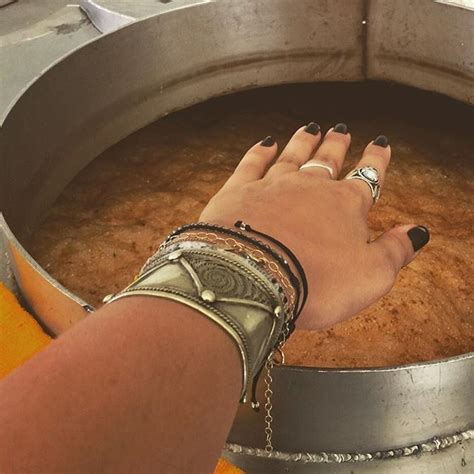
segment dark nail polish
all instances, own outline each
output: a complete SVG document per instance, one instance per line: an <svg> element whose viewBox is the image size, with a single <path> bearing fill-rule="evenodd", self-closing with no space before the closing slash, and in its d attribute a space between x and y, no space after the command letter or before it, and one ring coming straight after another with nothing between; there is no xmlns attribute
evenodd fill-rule
<svg viewBox="0 0 474 474"><path fill-rule="evenodd" d="M429 231L426 227L422 226L418 226L408 230L407 234L411 241L414 251L418 251L419 250L428 243L430 239L430 235Z"/></svg>
<svg viewBox="0 0 474 474"><path fill-rule="evenodd" d="M343 123L338 123L333 129L333 131L339 133L343 134L347 134L348 130L348 129L347 125Z"/></svg>
<svg viewBox="0 0 474 474"><path fill-rule="evenodd" d="M263 146L267 147L271 147L275 142L274 138L272 136L268 136L263 140L261 141L260 145Z"/></svg>
<svg viewBox="0 0 474 474"><path fill-rule="evenodd" d="M310 122L304 129L304 131L313 135L317 135L318 134L320 130L320 126L316 123L314 122Z"/></svg>
<svg viewBox="0 0 474 474"><path fill-rule="evenodd" d="M389 141L387 137L383 135L379 135L373 142L373 144L384 148L388 147Z"/></svg>

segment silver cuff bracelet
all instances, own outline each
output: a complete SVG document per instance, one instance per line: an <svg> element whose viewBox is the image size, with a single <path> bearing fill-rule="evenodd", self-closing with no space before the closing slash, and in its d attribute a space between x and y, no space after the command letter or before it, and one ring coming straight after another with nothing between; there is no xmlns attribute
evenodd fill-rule
<svg viewBox="0 0 474 474"><path fill-rule="evenodd" d="M269 276L251 259L205 244L194 242L184 242L159 251L149 259L135 281L116 295L111 295L103 302L110 303L124 297L138 295L154 296L174 300L191 307L202 313L216 323L232 337L237 346L242 359L243 373L241 401L245 401L245 397L248 387L278 343L286 320L283 301L284 295L274 284Z"/></svg>

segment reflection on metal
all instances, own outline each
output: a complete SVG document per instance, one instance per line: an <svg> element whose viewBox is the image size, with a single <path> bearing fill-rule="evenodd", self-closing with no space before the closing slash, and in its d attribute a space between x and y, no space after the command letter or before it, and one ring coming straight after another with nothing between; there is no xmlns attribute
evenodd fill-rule
<svg viewBox="0 0 474 474"><path fill-rule="evenodd" d="M111 32L136 20L135 18L110 10L98 4L91 0L80 0L80 7L85 13L94 26L102 33L107 33Z"/></svg>
<svg viewBox="0 0 474 474"><path fill-rule="evenodd" d="M474 367L472 353L444 360L403 366L372 369L319 369L285 366L275 368L273 372L273 442L275 450L288 453L371 453L412 446L434 437L441 438L472 429L474 409L473 385ZM229 443L260 449L265 447L264 426L264 414L256 412L247 406L240 406L228 439ZM268 457L255 457L252 472L272 472ZM245 466L248 454L244 451L226 453L235 463ZM259 383L258 399L263 399L264 385ZM465 450L473 449L473 440L465 440ZM293 467L298 472L303 463L299 463Z"/></svg>
<svg viewBox="0 0 474 474"><path fill-rule="evenodd" d="M88 314L93 308L62 286L42 269L31 257L12 234L1 213L0 214L0 227L9 257L9 262L22 296L32 313L39 316L39 321L51 335L58 335L66 330Z"/></svg>
<svg viewBox="0 0 474 474"><path fill-rule="evenodd" d="M46 68L34 71L36 79L0 113L5 119L0 129L0 208L15 236L3 222L9 257L23 294L39 318L52 332L59 333L86 315L87 305L58 284L30 258L19 242L25 245L40 219L70 180L98 154L134 131L167 114L212 97L244 89L291 82L338 81L384 79L439 92L469 103L474 103L474 67L471 60L474 13L425 0L406 2L404 9L389 1L341 0L252 0L204 2L179 0L180 7L132 23L90 41ZM436 437L442 438L470 430L474 424L474 353L439 361L392 368L357 370L329 370L284 366L274 370L274 448L285 453L370 453L402 449ZM293 463L241 453L227 453L247 472L270 473L349 472L375 472L380 473L467 472L472 465L474 445L468 438L436 453L377 460L365 463L322 463ZM245 406L240 408L227 442L256 449L263 448L263 416ZM0 264L9 266L0 254Z"/></svg>
<svg viewBox="0 0 474 474"><path fill-rule="evenodd" d="M474 0L434 0L438 3L443 3L449 5L458 7L473 11L474 11Z"/></svg>

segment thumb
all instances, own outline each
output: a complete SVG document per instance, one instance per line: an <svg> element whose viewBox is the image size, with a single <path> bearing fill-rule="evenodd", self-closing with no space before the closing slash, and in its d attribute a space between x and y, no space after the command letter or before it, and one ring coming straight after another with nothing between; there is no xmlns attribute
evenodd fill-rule
<svg viewBox="0 0 474 474"><path fill-rule="evenodd" d="M370 245L378 258L394 278L402 268L410 263L418 254L421 248L425 246L430 240L430 235L429 231L426 227L410 224L395 227L384 233L374 241Z"/></svg>

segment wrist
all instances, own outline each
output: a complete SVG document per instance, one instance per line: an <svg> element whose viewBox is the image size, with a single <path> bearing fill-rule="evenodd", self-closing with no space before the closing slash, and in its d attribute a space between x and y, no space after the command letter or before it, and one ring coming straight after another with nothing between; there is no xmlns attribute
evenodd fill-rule
<svg viewBox="0 0 474 474"><path fill-rule="evenodd" d="M191 228L173 237L166 245L182 243L183 242L200 242L215 246L215 247L250 259L259 264L273 282L283 289L284 294L283 301L285 305L285 311L293 313L296 310L297 298L296 292L291 282L291 267L282 265L275 256L277 253L276 249L269 251L262 247L257 245L256 242L262 242L268 247L265 242L257 239L247 240L243 239L243 236L236 233L230 235L223 232L218 228L208 229L195 229Z"/></svg>
<svg viewBox="0 0 474 474"><path fill-rule="evenodd" d="M194 309L221 327L234 341L241 357L243 371L241 399L244 402L248 387L252 382L252 407L257 408L258 404L255 397L256 383L263 365L272 366L275 352L279 352L294 328L296 318L301 311L307 294L307 287L303 269L294 254L282 242L241 222L236 222L230 227L200 222L182 226L172 232L160 246L156 254L149 258L135 281L117 295L110 295L105 302L111 302L129 296L151 296L170 299Z"/></svg>
<svg viewBox="0 0 474 474"><path fill-rule="evenodd" d="M134 282L118 294L108 297L107 303L130 296L151 296L173 300L193 308L218 325L231 336L239 351L243 366L242 398L268 356L278 344L285 322L283 294L260 267L249 259L203 243L186 241L175 243L170 243L159 250L145 265L140 274Z"/></svg>
<svg viewBox="0 0 474 474"><path fill-rule="evenodd" d="M176 229L171 233L160 247L160 249L178 240L185 240L191 231L195 232L192 238L214 244L222 245L225 250L236 251L243 253L243 255L268 266L267 268L285 289L287 297L292 307L290 311L292 320L297 318L305 303L308 293L307 282L303 268L297 258L290 249L270 235L261 232L240 221L235 221L233 228L202 222L187 224ZM253 246L256 250L248 249Z"/></svg>

